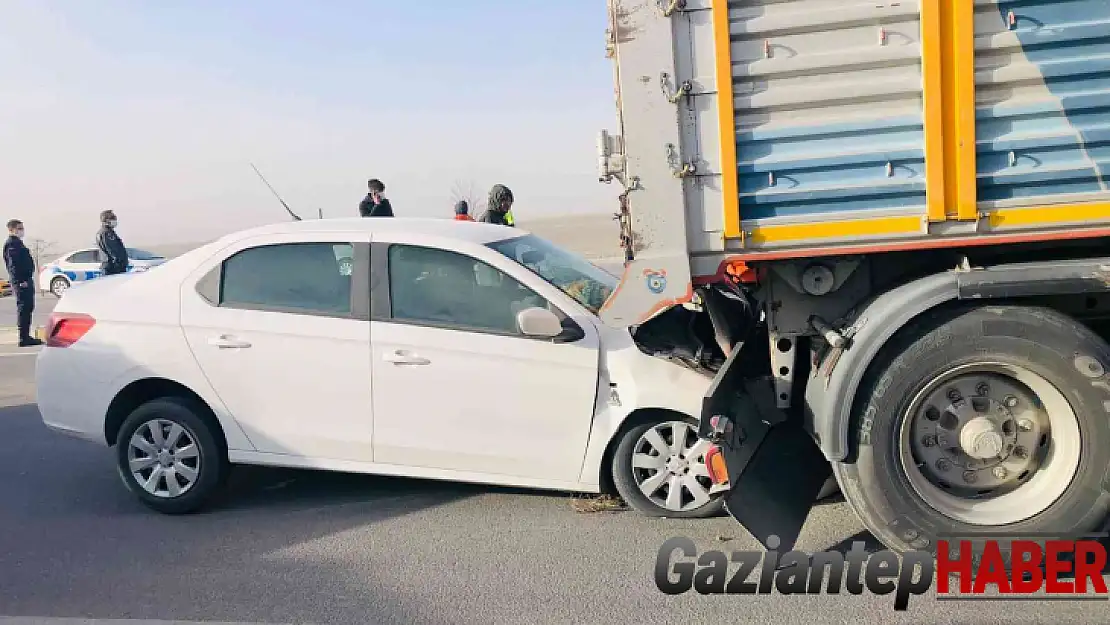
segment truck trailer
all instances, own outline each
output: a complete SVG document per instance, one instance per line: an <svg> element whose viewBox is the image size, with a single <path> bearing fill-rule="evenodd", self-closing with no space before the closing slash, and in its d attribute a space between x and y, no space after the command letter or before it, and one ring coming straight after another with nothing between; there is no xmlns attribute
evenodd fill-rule
<svg viewBox="0 0 1110 625"><path fill-rule="evenodd" d="M960 536L981 547L987 538L1077 536L1103 531L1110 516L1110 88L1110 2L1102 0L610 0L606 50L615 70L618 127L598 137L599 179L621 187L619 213L625 272L602 312L606 323L633 328L644 348L702 369L715 380L703 403L699 435L713 443L706 459L729 512L761 543L789 551L824 484L832 477L867 529L893 551L935 551L938 540Z"/></svg>

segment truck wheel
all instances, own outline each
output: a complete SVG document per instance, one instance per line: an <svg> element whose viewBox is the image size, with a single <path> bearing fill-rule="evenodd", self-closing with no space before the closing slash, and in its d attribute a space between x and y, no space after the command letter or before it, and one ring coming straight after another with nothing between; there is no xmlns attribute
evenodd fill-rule
<svg viewBox="0 0 1110 625"><path fill-rule="evenodd" d="M710 495L711 483L705 461L705 454L710 444L698 438L696 421L691 418L662 416L657 420L641 424L625 432L615 449L612 461L612 474L615 487L626 503L635 510L647 516L677 518L704 518L720 514L723 509L723 498L718 494Z"/></svg>
<svg viewBox="0 0 1110 625"><path fill-rule="evenodd" d="M854 403L856 462L833 465L845 496L870 532L895 551L936 550L936 540L946 538L954 546L961 536L1079 535L1102 530L1110 514L1110 346L1087 328L1054 310L1019 306L984 306L939 310L927 314L898 333L875 360Z"/></svg>
<svg viewBox="0 0 1110 625"><path fill-rule="evenodd" d="M198 410L189 402L175 398L154 399L140 406L126 419L119 432L116 445L118 471L125 485L147 507L165 514L186 514L202 508L220 488L229 473L226 454L208 424L198 416Z"/></svg>

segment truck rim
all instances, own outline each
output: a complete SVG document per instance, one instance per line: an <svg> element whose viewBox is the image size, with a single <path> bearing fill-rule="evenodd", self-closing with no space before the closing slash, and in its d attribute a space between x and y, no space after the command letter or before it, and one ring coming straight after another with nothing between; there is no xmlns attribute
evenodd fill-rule
<svg viewBox="0 0 1110 625"><path fill-rule="evenodd" d="M642 434L634 447L632 458L632 471L635 482L641 493L656 505L669 511L692 511L712 502L710 494L711 483L705 461L705 455L711 444L698 438L696 431L686 422L672 421L655 425Z"/></svg>
<svg viewBox="0 0 1110 625"><path fill-rule="evenodd" d="M1042 376L1022 367L999 363L978 363L955 367L937 377L915 396L901 425L899 452L902 468L913 490L933 509L949 518L972 525L989 526L1017 523L1041 513L1061 497L1076 476L1080 460L1081 438L1077 414L1062 393Z"/></svg>

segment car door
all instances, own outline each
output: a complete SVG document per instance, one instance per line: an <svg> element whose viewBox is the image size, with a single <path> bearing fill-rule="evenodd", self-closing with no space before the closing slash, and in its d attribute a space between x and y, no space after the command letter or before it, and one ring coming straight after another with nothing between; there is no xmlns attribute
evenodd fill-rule
<svg viewBox="0 0 1110 625"><path fill-rule="evenodd" d="M93 249L89 249L76 252L66 259L65 267L63 267L64 273L72 282L79 282L94 279L100 275L100 271L99 250Z"/></svg>
<svg viewBox="0 0 1110 625"><path fill-rule="evenodd" d="M596 327L586 318L573 319L544 297L546 283L535 284L521 268L520 281L497 267L491 251L486 262L470 255L396 240L385 242L374 241L371 339L373 348L375 455L376 462L569 483L577 481L589 435L597 393L599 346ZM530 306L546 306L566 318L565 325L578 327L581 335L571 340L543 340L522 336L515 323L515 312Z"/></svg>
<svg viewBox="0 0 1110 625"><path fill-rule="evenodd" d="M181 323L194 356L217 394L259 452L308 458L362 461L373 461L371 384L368 303L368 234L360 241L347 234L312 233L251 239L232 246L196 272L182 287ZM337 261L338 252L356 260L351 273L344 275Z"/></svg>

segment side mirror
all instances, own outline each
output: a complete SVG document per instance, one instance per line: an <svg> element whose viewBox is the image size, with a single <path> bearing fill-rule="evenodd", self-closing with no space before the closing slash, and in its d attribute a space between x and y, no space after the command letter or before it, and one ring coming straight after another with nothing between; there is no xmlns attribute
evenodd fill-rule
<svg viewBox="0 0 1110 625"><path fill-rule="evenodd" d="M546 308L532 307L520 311L517 315L517 323L520 330L526 336L541 338L555 338L563 334L564 330L562 323L558 316Z"/></svg>

